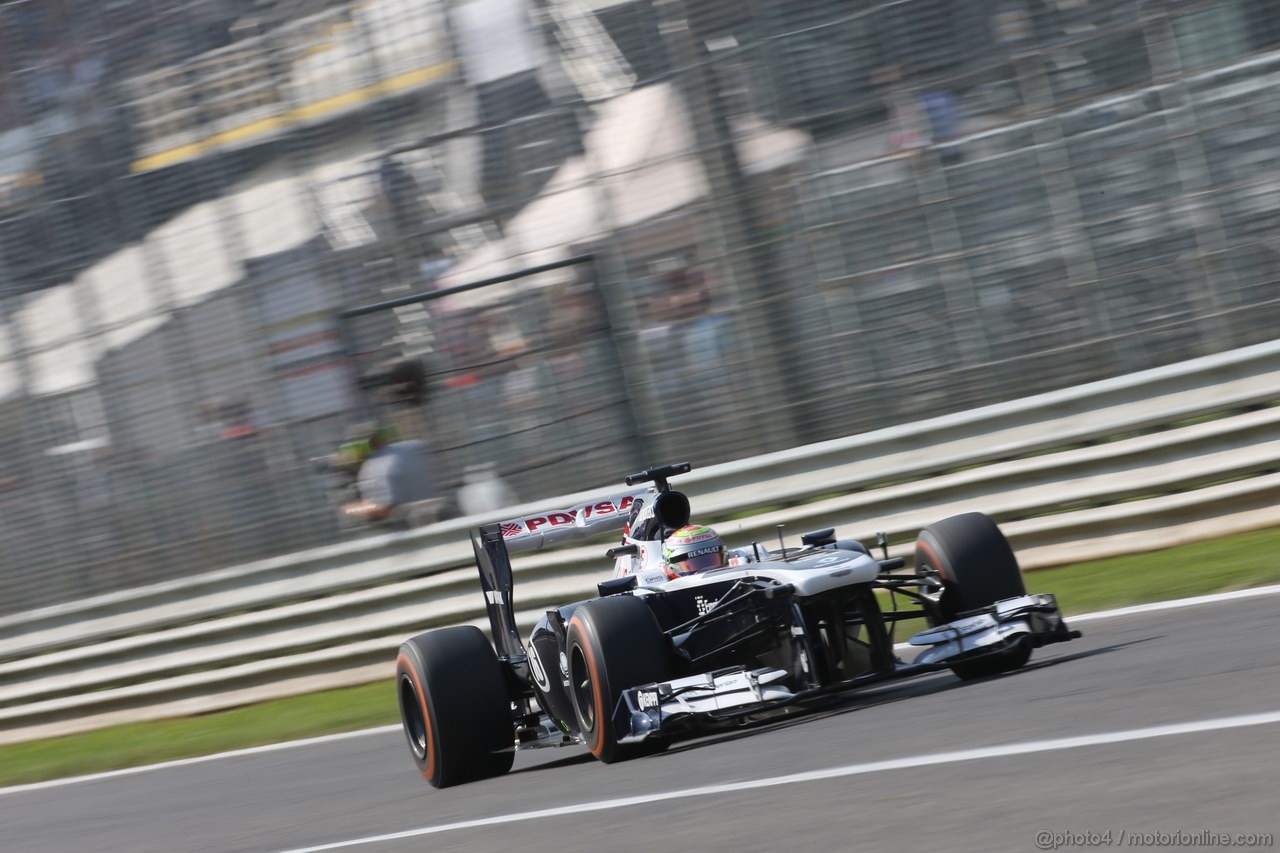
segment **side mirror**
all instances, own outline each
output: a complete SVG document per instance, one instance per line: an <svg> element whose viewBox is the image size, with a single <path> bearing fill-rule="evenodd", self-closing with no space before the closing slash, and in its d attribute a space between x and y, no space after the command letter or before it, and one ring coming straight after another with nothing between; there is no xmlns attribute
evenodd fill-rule
<svg viewBox="0 0 1280 853"><path fill-rule="evenodd" d="M834 528L828 528L806 533L801 536L801 540L804 545L819 547L830 544L834 544L836 540Z"/></svg>
<svg viewBox="0 0 1280 853"><path fill-rule="evenodd" d="M635 574L622 577L609 579L598 583L597 586L598 592L601 597L623 593L635 588L638 582Z"/></svg>

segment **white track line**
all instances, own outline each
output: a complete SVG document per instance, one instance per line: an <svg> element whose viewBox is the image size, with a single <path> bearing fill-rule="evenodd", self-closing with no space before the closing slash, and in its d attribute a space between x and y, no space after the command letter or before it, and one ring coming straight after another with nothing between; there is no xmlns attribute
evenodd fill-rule
<svg viewBox="0 0 1280 853"><path fill-rule="evenodd" d="M529 820L614 809L669 800L685 801L692 798L888 771L1054 751L1280 723L1280 710L1262 713L1055 739L1032 741L857 764L759 779L596 801L437 825L291 850L286 853L314 853Z"/></svg>
<svg viewBox="0 0 1280 853"><path fill-rule="evenodd" d="M122 769L0 788L0 796L131 775L144 772L174 768L218 760L252 755L286 749L329 743L363 736L383 734L401 730L398 724L285 742ZM1068 624L1112 618L1280 594L1280 584L1147 604L1067 617ZM898 648L910 648L909 644L901 643Z"/></svg>
<svg viewBox="0 0 1280 853"><path fill-rule="evenodd" d="M1242 589L1233 591L1151 603L1068 617L1067 622L1072 623L1100 620L1183 608L1280 594L1280 584L1267 586Z"/></svg>

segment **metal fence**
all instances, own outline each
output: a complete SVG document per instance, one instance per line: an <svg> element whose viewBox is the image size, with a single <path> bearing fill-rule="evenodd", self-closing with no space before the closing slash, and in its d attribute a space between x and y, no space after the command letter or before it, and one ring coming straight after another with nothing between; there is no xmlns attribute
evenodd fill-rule
<svg viewBox="0 0 1280 853"><path fill-rule="evenodd" d="M369 532L342 520L330 472L317 464L358 424L378 416L429 442L456 513L468 478L489 480L488 500L529 500L613 481L631 465L680 457L708 465L1269 340L1280 318L1280 105L1280 29L1266 0L894 0L623 0L497 0L322 2L10 0L0 3L0 613L198 572ZM593 261L425 300L403 300L587 254ZM423 367L421 394L397 397L377 378L407 361ZM341 320L353 307L395 301L395 308Z"/></svg>

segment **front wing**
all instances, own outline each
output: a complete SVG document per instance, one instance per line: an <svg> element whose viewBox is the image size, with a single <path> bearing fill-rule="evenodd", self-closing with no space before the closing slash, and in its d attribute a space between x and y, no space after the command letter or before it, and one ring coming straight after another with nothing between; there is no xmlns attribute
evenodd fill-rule
<svg viewBox="0 0 1280 853"><path fill-rule="evenodd" d="M624 691L613 714L620 743L637 742L676 728L687 729L702 723L735 720L871 683L935 671L960 661L969 661L1006 651L1022 642L1037 647L1078 638L1081 632L1067 629L1053 595L1038 594L1007 599L964 618L922 631L911 638L910 645L925 647L911 663L898 663L890 672L871 672L821 688L793 691L789 685L791 673L783 669L733 667L665 682L639 686Z"/></svg>

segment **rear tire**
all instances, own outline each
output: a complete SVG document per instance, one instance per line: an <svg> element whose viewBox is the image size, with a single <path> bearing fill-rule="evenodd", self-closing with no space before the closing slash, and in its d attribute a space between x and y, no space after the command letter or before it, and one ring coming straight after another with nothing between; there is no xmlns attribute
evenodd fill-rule
<svg viewBox="0 0 1280 853"><path fill-rule="evenodd" d="M943 622L952 621L963 613L989 606L997 601L1026 594L1025 583L1016 558L1005 536L988 516L980 513L969 513L948 518L930 525L920 532L915 545L915 564L918 569L927 566L936 570L943 580L940 608ZM997 674L1019 668L1029 660L1031 651L1029 644L1022 642L1009 650L972 661L952 664L950 668L960 678L966 680Z"/></svg>
<svg viewBox="0 0 1280 853"><path fill-rule="evenodd" d="M669 680L673 670L669 643L652 611L645 603L631 595L618 595L589 601L575 610L569 621L566 645L569 664L570 696L580 731L590 752L603 763L612 763L659 751L667 746L665 739L651 739L636 744L619 744L613 713L624 690L641 685Z"/></svg>
<svg viewBox="0 0 1280 853"><path fill-rule="evenodd" d="M475 626L457 626L424 633L405 642L399 650L396 679L402 723L414 760L425 779L437 789L507 773L514 763L514 733L511 703L502 666L486 636Z"/></svg>

